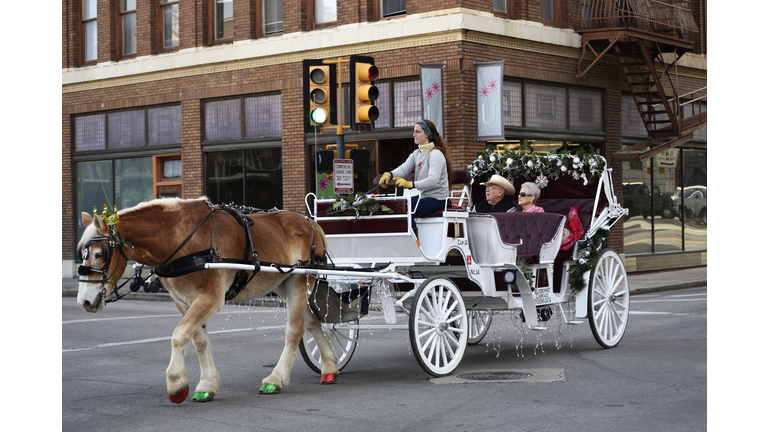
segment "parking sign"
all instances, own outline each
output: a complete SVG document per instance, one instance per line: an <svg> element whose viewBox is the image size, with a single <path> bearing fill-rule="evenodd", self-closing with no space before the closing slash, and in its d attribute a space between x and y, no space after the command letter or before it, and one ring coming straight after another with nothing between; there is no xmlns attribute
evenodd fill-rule
<svg viewBox="0 0 768 432"><path fill-rule="evenodd" d="M353 160L349 159L334 159L334 192L338 194L348 194L353 193L354 185L354 181Z"/></svg>

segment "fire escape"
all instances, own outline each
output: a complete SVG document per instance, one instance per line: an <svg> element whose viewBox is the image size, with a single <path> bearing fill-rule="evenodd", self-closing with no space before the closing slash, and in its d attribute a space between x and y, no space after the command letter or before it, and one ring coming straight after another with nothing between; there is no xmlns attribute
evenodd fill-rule
<svg viewBox="0 0 768 432"><path fill-rule="evenodd" d="M576 23L576 31L582 35L582 54L579 61L577 79L582 79L590 69L608 53L612 53L623 73L642 120L648 133L649 139L615 154L614 161L640 161L690 140L693 132L706 126L706 111L702 111L702 101L706 101L706 87L681 95L678 90L677 60L694 49L694 37L698 30L693 18L688 0L576 0L580 17ZM582 69L588 48L595 57L589 65Z"/></svg>

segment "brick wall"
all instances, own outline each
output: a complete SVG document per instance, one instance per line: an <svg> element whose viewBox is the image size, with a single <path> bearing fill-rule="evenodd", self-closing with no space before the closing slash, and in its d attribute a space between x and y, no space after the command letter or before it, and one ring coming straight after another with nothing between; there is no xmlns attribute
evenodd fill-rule
<svg viewBox="0 0 768 432"><path fill-rule="evenodd" d="M97 8L97 23L98 62L112 61L116 61L118 57L116 44L115 42L117 34L116 23L116 10L117 2L113 1L99 1Z"/></svg>
<svg viewBox="0 0 768 432"><path fill-rule="evenodd" d="M609 167L613 168L612 174L614 193L617 197L619 202L623 202L623 174L621 162L613 162L610 155L622 149L621 108L621 91L616 89L607 89L604 93L603 101L604 105L606 140L605 146L606 158ZM623 222L618 222L611 230L611 235L608 240L608 246L616 251L620 254L624 252L624 235Z"/></svg>

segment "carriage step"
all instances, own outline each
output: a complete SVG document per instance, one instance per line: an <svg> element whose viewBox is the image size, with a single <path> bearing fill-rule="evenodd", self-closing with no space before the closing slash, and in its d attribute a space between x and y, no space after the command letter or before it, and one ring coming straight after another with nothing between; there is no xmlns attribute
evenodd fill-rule
<svg viewBox="0 0 768 432"><path fill-rule="evenodd" d="M539 331L543 331L547 330L547 327L537 326L533 326L535 327L530 327L531 330Z"/></svg>
<svg viewBox="0 0 768 432"><path fill-rule="evenodd" d="M581 324L584 322L582 321L566 321L566 324L569 325L576 325Z"/></svg>

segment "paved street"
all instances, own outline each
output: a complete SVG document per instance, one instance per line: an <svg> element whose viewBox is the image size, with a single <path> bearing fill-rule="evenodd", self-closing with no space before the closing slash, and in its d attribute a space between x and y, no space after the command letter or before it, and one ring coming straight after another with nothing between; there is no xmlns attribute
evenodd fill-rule
<svg viewBox="0 0 768 432"><path fill-rule="evenodd" d="M336 385L320 386L318 377L298 355L290 385L279 395L266 396L257 394L262 378L268 374L282 350L282 310L274 307L231 307L220 312L209 323L214 355L221 378L221 390L213 402L172 404L165 392L165 373L170 353L170 335L180 317L172 303L134 300L113 303L97 314L85 313L70 296L62 298L62 429L66 431L246 430L377 431L425 430L586 431L601 430L644 431L698 431L707 429L707 288L692 288L633 295L628 329L619 347L607 351L596 343L587 322L574 327L564 326L548 332L521 335L506 314L497 316L489 334L479 345L469 347L455 376L480 371L531 373L531 378L501 382L472 381L448 384L432 379L419 367L410 351L407 330L360 330L359 345ZM186 360L192 390L199 380L199 367L194 349L190 348ZM375 312L368 322L383 325Z"/></svg>

